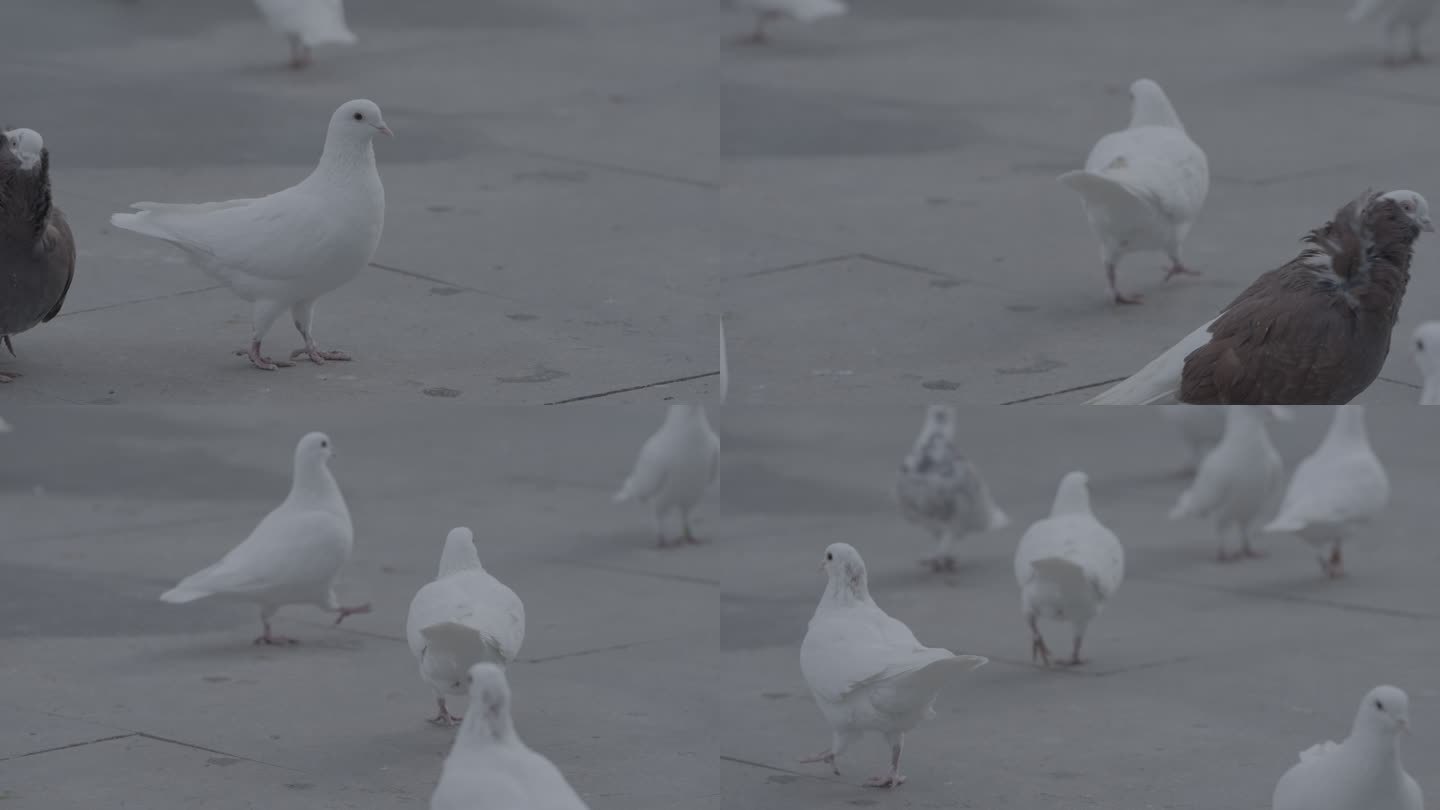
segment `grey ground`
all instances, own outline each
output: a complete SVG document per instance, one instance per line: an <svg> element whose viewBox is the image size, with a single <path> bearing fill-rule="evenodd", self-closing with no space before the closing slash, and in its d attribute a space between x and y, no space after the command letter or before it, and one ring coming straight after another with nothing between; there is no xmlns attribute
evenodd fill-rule
<svg viewBox="0 0 1440 810"><path fill-rule="evenodd" d="M966 545L968 567L952 577L922 577L923 537L894 517L885 492L928 402L1076 401L1087 387L1126 374L1207 318L1256 274L1294 255L1298 238L1367 186L1416 188L1440 204L1432 125L1435 67L1383 71L1376 32L1346 26L1333 2L1239 2L858 0L855 15L810 27L781 24L766 50L724 44L749 23L702 0L349 0L359 47L322 49L307 73L285 71L286 48L240 0L11 0L0 24L0 124L40 129L52 150L57 197L77 231L81 264L63 316L17 339L19 382L0 387L0 412L17 430L0 438L0 803L6 810L424 808L451 736L422 722L432 706L401 637L408 598L432 574L446 530L471 524L488 566L526 599L530 633L514 673L518 727L599 810L864 807L1264 808L1273 782L1305 744L1343 733L1362 690L1384 680L1411 689L1418 729L1406 752L1417 775L1436 759L1431 526L1424 504L1436 488L1421 416L1373 408L1377 445L1395 477L1395 509L1351 559L1352 579L1330 585L1289 537L1263 542L1273 559L1227 570L1212 566L1209 528L1165 523L1181 449L1156 416L972 409L963 438L1017 525ZM377 144L389 215L376 265L319 305L317 336L357 362L261 373L230 353L248 339L248 309L161 244L109 228L108 215L138 200L202 201L263 194L297 181L314 165L328 115L343 99L377 101L398 137ZM797 647L820 587L817 556L834 539L855 543L870 562L877 599L927 641L992 657L910 741L902 790L884 794L855 787L884 757L873 742L858 748L841 780L793 762L825 745L825 730L798 677ZM1053 180L1127 117L1123 88L1140 74L1162 81L1215 169L1211 200L1187 247L1203 278L1160 284L1161 256L1127 259L1121 280L1149 297L1138 309L1107 304L1096 250L1077 202ZM253 611L220 602L168 607L157 595L237 542L284 492L294 440L312 428L330 431L359 536L344 595L377 605L339 628L308 608L283 612L279 629L308 642L295 650L256 650ZM1017 534L1047 507L1060 473L1079 465L1093 473L1099 510L1130 548L1132 576L1090 638L1090 672L1031 670L1008 562ZM715 396L715 323L724 313L730 339L731 407L712 411L726 447L721 492L696 519L702 547L656 552L645 509L608 504L669 396ZM1422 238L1387 377L1364 396L1377 404L1417 400L1407 335L1417 321L1440 316L1432 237ZM1290 463L1317 441L1323 415L1275 430ZM502 408L588 398L643 407ZM275 354L299 344L285 323L266 342Z"/></svg>

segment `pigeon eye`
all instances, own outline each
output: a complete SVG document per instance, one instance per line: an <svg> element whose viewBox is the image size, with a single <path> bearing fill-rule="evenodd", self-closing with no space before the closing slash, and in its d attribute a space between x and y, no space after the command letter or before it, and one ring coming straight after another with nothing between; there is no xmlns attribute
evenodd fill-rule
<svg viewBox="0 0 1440 810"><path fill-rule="evenodd" d="M1416 345L1417 351L1425 351L1425 345L1423 340L1417 340Z"/></svg>
<svg viewBox="0 0 1440 810"><path fill-rule="evenodd" d="M1383 703L1381 700L1377 699L1374 704L1377 709L1383 711L1385 708Z"/></svg>
<svg viewBox="0 0 1440 810"><path fill-rule="evenodd" d="M833 561L833 554L828 552L827 551L826 557L827 561Z"/></svg>
<svg viewBox="0 0 1440 810"><path fill-rule="evenodd" d="M360 121L364 119L363 113L358 112L353 113L353 120Z"/></svg>
<svg viewBox="0 0 1440 810"><path fill-rule="evenodd" d="M321 443L321 447L324 448L328 448L329 444L328 441L322 441Z"/></svg>

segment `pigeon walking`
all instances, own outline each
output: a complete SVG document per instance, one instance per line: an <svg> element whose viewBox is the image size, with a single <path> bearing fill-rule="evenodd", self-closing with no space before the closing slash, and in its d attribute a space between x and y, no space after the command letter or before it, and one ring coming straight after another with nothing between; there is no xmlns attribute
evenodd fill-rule
<svg viewBox="0 0 1440 810"><path fill-rule="evenodd" d="M756 17L756 25L753 32L745 41L751 44L764 44L770 40L764 27L769 23L789 19L804 23L810 23L826 18L844 15L848 12L848 5L842 0L731 0L730 4L754 13Z"/></svg>
<svg viewBox="0 0 1440 810"><path fill-rule="evenodd" d="M216 563L188 577L159 598L168 603L185 603L212 596L223 596L259 604L263 633L254 644L295 644L296 640L273 634L270 621L281 606L307 603L338 614L335 625L351 615L369 613L371 606L342 607L333 589L339 573L353 551L353 529L348 509L327 463L334 453L329 437L316 431L302 437L295 451L292 487L287 498L258 524L248 537Z"/></svg>
<svg viewBox="0 0 1440 810"><path fill-rule="evenodd" d="M833 731L831 748L815 756L802 759L803 763L825 762L839 775L836 758L868 731L882 734L891 748L891 767L888 774L867 780L866 786L890 788L905 782L898 768L905 734L924 720L935 716L933 705L940 690L954 677L989 663L986 657L955 654L948 650L923 646L907 626L884 612L872 599L868 590L866 567L858 552L846 543L828 545L821 567L829 578L802 644L800 656L801 670L817 704Z"/></svg>
<svg viewBox="0 0 1440 810"><path fill-rule="evenodd" d="M1066 665L1082 665L1081 648L1087 627L1122 583L1124 575L1124 551L1117 537L1096 519L1091 509L1087 474L1077 471L1066 474L1060 482L1050 516L1033 524L1024 534L1017 548L1014 562L1016 578L1021 590L1022 612L1032 633L1032 658L1049 667L1051 660L1050 653L1038 626L1040 618L1069 622L1073 629L1072 654Z"/></svg>
<svg viewBox="0 0 1440 810"><path fill-rule="evenodd" d="M1059 181L1079 193L1090 225L1100 242L1108 289L1115 302L1122 304L1140 304L1143 296L1122 294L1117 285L1116 274L1119 261L1130 252L1163 251L1172 263L1164 278L1197 273L1186 266L1181 255L1182 244L1204 205L1209 185L1209 169L1205 152L1191 140L1164 91L1154 80L1139 79L1131 84L1132 115L1128 128L1102 136L1089 154L1084 169L1061 174Z"/></svg>
<svg viewBox="0 0 1440 810"><path fill-rule="evenodd" d="M896 495L902 516L908 521L923 527L936 538L936 553L925 561L934 571L956 570L957 562L953 554L954 543L971 533L1002 529L1009 524L1009 517L999 509L977 467L963 456L955 445L956 409L947 405L933 405L928 408L925 422L912 450L902 462L896 486Z"/></svg>
<svg viewBox="0 0 1440 810"><path fill-rule="evenodd" d="M1226 414L1229 406L1191 405L1161 405L1162 416L1177 428L1190 453L1190 462L1186 472L1195 472L1207 454L1220 443L1226 428ZM1284 406L1270 406L1267 410L1270 418L1287 422L1293 420L1293 410Z"/></svg>
<svg viewBox="0 0 1440 810"><path fill-rule="evenodd" d="M316 300L354 278L370 261L380 241L385 211L384 194L374 157L372 138L376 133L392 134L373 101L355 99L340 106L331 117L322 155L316 169L299 184L266 197L197 204L135 203L139 213L116 213L109 219L114 226L163 240L179 247L197 267L252 305L252 337L248 351L241 351L257 369L271 370L294 363L267 358L260 352L261 342L276 319L289 310L305 347L291 353L291 361L304 355L314 363L351 360L345 352L320 350L311 329Z"/></svg>
<svg viewBox="0 0 1440 810"><path fill-rule="evenodd" d="M1283 482L1283 460L1271 442L1259 408L1252 406L1225 406L1225 432L1221 441L1203 460L1189 489L1182 493L1169 516L1171 520L1193 517L1213 517L1220 540L1216 561L1223 562L1263 556L1251 547L1250 529ZM1233 529L1239 537L1240 549L1232 553L1226 548L1226 533Z"/></svg>
<svg viewBox="0 0 1440 810"><path fill-rule="evenodd" d="M503 810L589 810L553 762L526 746L513 727L510 688L503 669L492 663L479 663L470 668L467 678L471 709L467 712L444 764L440 780L429 805L430 810L476 810L480 808Z"/></svg>
<svg viewBox="0 0 1440 810"><path fill-rule="evenodd" d="M53 205L49 169L49 154L39 133L29 129L15 129L0 135L0 292L0 342L15 356L11 337L54 319L60 313L72 282L77 258L72 231L60 207ZM0 383L10 383L21 373L0 371Z"/></svg>
<svg viewBox="0 0 1440 810"><path fill-rule="evenodd" d="M1440 405L1440 321L1430 321L1420 325L1414 332L1415 348L1415 359L1423 378L1423 388L1420 401L1420 405Z"/></svg>
<svg viewBox="0 0 1440 810"><path fill-rule="evenodd" d="M1129 378L1091 400L1088 404L1135 405L1177 401L1192 404L1344 404L1365 390L1378 375L1389 351L1391 334L1408 281L1413 245L1421 232L1433 232L1427 200L1413 191L1368 192L1337 211L1333 220L1303 238L1309 246L1287 264L1263 274L1215 318L1201 326Z"/></svg>
<svg viewBox="0 0 1440 810"><path fill-rule="evenodd" d="M507 667L517 656L524 639L525 619L523 603L513 591L490 574L481 565L470 528L458 527L448 532L436 579L422 587L412 600L405 630L409 646L419 663L421 675L435 692L439 714L431 721L438 725L453 725L461 720L448 711L446 697L467 695L467 673L474 664L488 662Z"/></svg>
<svg viewBox="0 0 1440 810"><path fill-rule="evenodd" d="M352 45L358 40L346 23L342 0L254 0L269 25L289 40L291 51L290 67L297 70L313 63L312 47L326 44Z"/></svg>
<svg viewBox="0 0 1440 810"><path fill-rule="evenodd" d="M1272 810L1424 810L1423 792L1417 782L1404 769L1398 748L1398 735L1410 729L1409 702L1405 692L1393 686L1378 686L1365 695L1356 713L1350 734L1342 743L1322 742L1300 753L1300 760L1281 777L1272 797Z"/></svg>
<svg viewBox="0 0 1440 810"><path fill-rule="evenodd" d="M1331 579L1343 574L1342 544L1358 526L1368 523L1388 505L1390 489L1387 474L1371 447L1366 429L1364 405L1350 404L1336 408L1329 430L1317 450L1297 465L1277 516L1263 529L1267 532L1294 532L1316 549L1322 570Z"/></svg>
<svg viewBox="0 0 1440 810"><path fill-rule="evenodd" d="M1347 16L1351 23L1379 22L1384 31L1387 49L1384 63L1393 66L1424 61L1420 40L1420 29L1435 12L1438 0L1358 0ZM1408 39L1408 50L1403 57L1395 52L1395 42L1403 31Z"/></svg>

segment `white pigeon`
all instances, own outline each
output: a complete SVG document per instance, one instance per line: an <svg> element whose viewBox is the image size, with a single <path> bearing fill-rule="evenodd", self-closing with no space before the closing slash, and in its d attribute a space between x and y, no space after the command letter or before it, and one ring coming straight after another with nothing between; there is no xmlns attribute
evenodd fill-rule
<svg viewBox="0 0 1440 810"><path fill-rule="evenodd" d="M1379 686L1367 693L1357 710L1350 734L1342 743L1322 742L1300 753L1300 760L1281 777L1272 797L1272 810L1424 810L1423 792L1417 782L1405 771L1398 748L1398 735L1410 729L1408 695L1394 686Z"/></svg>
<svg viewBox="0 0 1440 810"><path fill-rule="evenodd" d="M12 432L11 426L4 420L0 418L0 433Z"/></svg>
<svg viewBox="0 0 1440 810"><path fill-rule="evenodd" d="M1116 281L1116 267L1127 253L1142 251L1164 251L1172 263L1165 279L1181 273L1196 274L1183 264L1181 246L1204 205L1209 185L1209 169L1205 152L1191 140L1164 91L1151 79L1139 79L1131 84L1132 114L1128 128L1102 136L1089 154L1084 169L1061 174L1059 181L1079 193L1091 227L1100 241L1109 292L1118 304L1141 303L1142 296L1121 294Z"/></svg>
<svg viewBox="0 0 1440 810"><path fill-rule="evenodd" d="M354 278L369 263L379 243L385 212L384 193L375 162L371 137L378 132L391 136L377 105L367 100L352 100L340 106L331 117L323 152L315 170L299 184L266 197L197 204L135 203L139 213L116 213L109 219L114 226L166 241L180 248L196 266L244 300L251 302L253 333L247 355L254 366L267 370L294 364L265 357L260 352L261 341L277 318L289 310L306 346L291 353L291 361L303 355L315 362L352 359L344 352L319 350L310 327L316 299Z"/></svg>
<svg viewBox="0 0 1440 810"><path fill-rule="evenodd" d="M1251 547L1250 530L1264 508L1283 483L1283 460L1271 442L1259 406L1216 406L1224 408L1225 431L1219 444L1205 456L1190 487L1181 494L1169 517L1172 521L1189 517L1214 517L1220 540L1216 560L1223 562L1263 556ZM1241 542L1240 550L1232 554L1226 547L1226 532L1234 529Z"/></svg>
<svg viewBox="0 0 1440 810"><path fill-rule="evenodd" d="M409 646L419 663L421 676L435 691L439 714L431 721L439 725L452 725L461 719L449 713L445 697L467 695L466 676L472 665L486 661L505 667L517 657L525 632L524 606L517 594L482 568L470 528L458 527L448 532L436 579L420 588L412 600L405 630Z"/></svg>
<svg viewBox="0 0 1440 810"><path fill-rule="evenodd" d="M1420 45L1420 29L1435 12L1438 0L1358 0L1346 17L1353 23L1379 22L1384 30L1387 48L1385 63L1393 65L1406 61L1419 62L1424 60ZM1407 34L1409 42L1408 60L1400 58L1393 51L1393 44L1402 30Z"/></svg>
<svg viewBox="0 0 1440 810"><path fill-rule="evenodd" d="M674 402L668 408L666 417L659 430L644 442L631 473L611 499L616 503L634 501L652 503L659 548L666 548L668 543L664 529L664 517L672 511L680 512L683 530L682 538L676 545L700 542L693 536L689 522L689 515L719 475L720 441L710 424L703 404L696 402ZM720 399L723 404L728 392L728 364L722 318L720 325L720 364L719 377Z"/></svg>
<svg viewBox="0 0 1440 810"><path fill-rule="evenodd" d="M729 4L754 13L756 17L756 27L747 41L754 44L762 44L769 40L765 28L766 24L784 19L789 19L804 23L810 23L827 18L845 15L849 10L847 4L841 0L732 0Z"/></svg>
<svg viewBox="0 0 1440 810"><path fill-rule="evenodd" d="M1263 530L1267 532L1295 532L1316 549L1321 567L1327 576L1334 578L1343 574L1342 544L1355 528L1368 522L1387 506L1390 490L1387 474L1371 447L1366 429L1364 405L1351 404L1336 407L1328 432L1319 447L1297 465L1277 516Z"/></svg>
<svg viewBox="0 0 1440 810"><path fill-rule="evenodd" d="M307 603L338 614L336 625L348 616L370 612L371 606L341 607L333 586L353 550L353 528L346 503L326 463L333 454L332 443L324 433L312 432L301 438L295 450L292 487L286 499L258 524L248 537L216 563L188 577L159 598L168 603L186 603L214 595L259 603L264 633L253 642L257 644L294 644L296 640L272 634L270 620L281 606Z"/></svg>
<svg viewBox="0 0 1440 810"><path fill-rule="evenodd" d="M857 551L846 543L828 545L821 568L828 574L828 583L810 623L799 654L802 672L819 708L832 729L832 745L827 751L800 761L828 763L839 774L834 760L866 732L882 733L892 750L889 774L866 781L869 787L894 787L905 781L898 768L905 734L922 720L936 716L932 706L941 688L955 676L987 664L989 659L973 655L956 655L948 650L923 646L907 626L884 612L870 597L865 564Z"/></svg>
<svg viewBox="0 0 1440 810"><path fill-rule="evenodd" d="M1440 405L1440 321L1431 321L1422 324L1416 329L1413 336L1415 341L1415 360L1423 377L1423 388L1420 401L1420 405Z"/></svg>
<svg viewBox="0 0 1440 810"><path fill-rule="evenodd" d="M1226 405L1197 405L1177 404L1160 406L1162 416L1177 428L1190 453L1189 471L1197 470L1206 455L1222 440L1226 427ZM1293 420L1294 410L1287 406L1265 406L1270 417L1278 421L1287 422Z"/></svg>
<svg viewBox="0 0 1440 810"><path fill-rule="evenodd" d="M1073 628L1072 656L1065 664L1083 665L1080 653L1086 629L1120 585L1124 576L1124 551L1117 537L1096 519L1091 509L1087 474L1077 471L1066 474L1060 482L1050 516L1035 523L1025 532L1017 548L1014 563L1016 578L1021 590L1022 611L1032 633L1032 658L1050 666L1050 654L1037 623L1040 618L1069 622Z"/></svg>
<svg viewBox="0 0 1440 810"><path fill-rule="evenodd" d="M925 561L935 571L956 570L957 562L952 552L955 542L971 533L997 530L1009 525L1009 517L999 509L977 467L963 456L955 446L956 409L948 405L930 405L927 411L926 420L911 451L901 464L896 486L896 495L902 516L910 522L925 527L938 540L935 555Z"/></svg>
<svg viewBox="0 0 1440 810"><path fill-rule="evenodd" d="M298 70L312 63L311 47L328 44L353 44L358 40L346 23L342 0L254 0L269 25L277 32L287 37L291 50L291 67Z"/></svg>
<svg viewBox="0 0 1440 810"><path fill-rule="evenodd" d="M444 764L439 783L431 799L429 810L588 810L587 806L552 762L526 745L513 727L510 689L504 670L492 663L479 663L470 668L467 678L471 709L467 712Z"/></svg>

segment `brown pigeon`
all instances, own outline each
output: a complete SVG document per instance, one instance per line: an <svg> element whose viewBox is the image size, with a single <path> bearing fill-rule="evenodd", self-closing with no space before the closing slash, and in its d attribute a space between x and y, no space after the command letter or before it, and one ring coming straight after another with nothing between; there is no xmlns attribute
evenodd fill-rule
<svg viewBox="0 0 1440 810"><path fill-rule="evenodd" d="M1434 231L1426 200L1416 192L1403 190L1383 193L1369 191L1340 209L1332 220L1303 238L1307 246L1290 262L1262 275L1217 316L1133 375L1087 404L1151 404L1173 401L1195 404L1296 405L1348 403L1376 379L1389 351L1391 334L1408 281L1413 244L1422 231Z"/></svg>
<svg viewBox="0 0 1440 810"><path fill-rule="evenodd" d="M49 154L39 134L31 130L20 129L6 132L0 142L0 339L14 357L11 337L53 319L60 311L73 277L76 255L72 232L61 210L52 205L49 175ZM20 374L13 372L0 372L0 383L9 383Z"/></svg>

